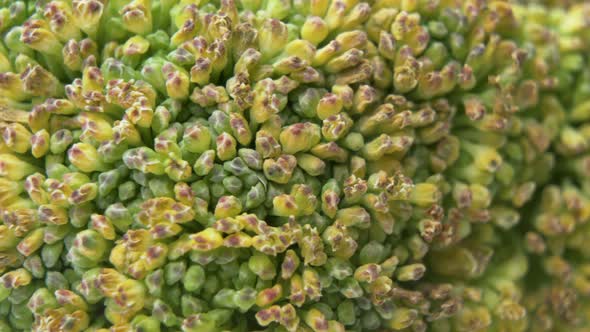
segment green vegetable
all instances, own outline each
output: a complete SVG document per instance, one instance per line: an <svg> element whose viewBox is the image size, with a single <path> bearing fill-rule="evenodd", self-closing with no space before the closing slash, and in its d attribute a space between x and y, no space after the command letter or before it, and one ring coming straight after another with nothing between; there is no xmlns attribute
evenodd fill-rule
<svg viewBox="0 0 590 332"><path fill-rule="evenodd" d="M590 326L590 100L590 5L583 1L325 0L303 1L89 0L16 1L0 0L0 331L100 332L121 331L247 332L484 331L586 331Z"/></svg>

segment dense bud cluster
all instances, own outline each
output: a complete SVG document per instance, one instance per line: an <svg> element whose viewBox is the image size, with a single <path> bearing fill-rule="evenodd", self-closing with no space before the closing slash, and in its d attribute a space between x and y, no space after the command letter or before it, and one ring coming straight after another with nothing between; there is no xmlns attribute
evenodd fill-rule
<svg viewBox="0 0 590 332"><path fill-rule="evenodd" d="M77 332L231 332L363 332L367 331L444 332L587 331L590 327L590 109L590 5L574 1L399 0L61 0L19 1L0 0L0 331Z"/></svg>

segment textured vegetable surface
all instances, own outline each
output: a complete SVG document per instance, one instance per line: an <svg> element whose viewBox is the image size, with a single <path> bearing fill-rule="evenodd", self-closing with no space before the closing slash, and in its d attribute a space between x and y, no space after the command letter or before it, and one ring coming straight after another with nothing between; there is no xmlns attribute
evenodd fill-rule
<svg viewBox="0 0 590 332"><path fill-rule="evenodd" d="M590 331L590 4L583 1L389 0L99 0L0 1L0 331L218 332L225 331L353 332L376 331L449 332Z"/></svg>

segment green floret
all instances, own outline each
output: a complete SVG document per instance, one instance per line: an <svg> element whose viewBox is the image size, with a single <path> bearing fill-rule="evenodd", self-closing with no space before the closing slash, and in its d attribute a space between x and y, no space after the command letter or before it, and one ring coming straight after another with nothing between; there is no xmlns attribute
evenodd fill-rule
<svg viewBox="0 0 590 332"><path fill-rule="evenodd" d="M0 331L71 332L141 331L150 332L343 332L392 331L415 332L586 331L590 326L590 118L590 5L582 1L545 1L257 0L90 0L0 1Z"/></svg>

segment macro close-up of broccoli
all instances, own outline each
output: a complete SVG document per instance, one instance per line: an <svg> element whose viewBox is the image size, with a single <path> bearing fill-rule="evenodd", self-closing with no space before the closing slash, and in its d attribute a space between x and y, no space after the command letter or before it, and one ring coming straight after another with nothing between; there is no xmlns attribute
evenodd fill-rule
<svg viewBox="0 0 590 332"><path fill-rule="evenodd" d="M590 1L511 0L0 0L0 332L557 332L590 332Z"/></svg>

